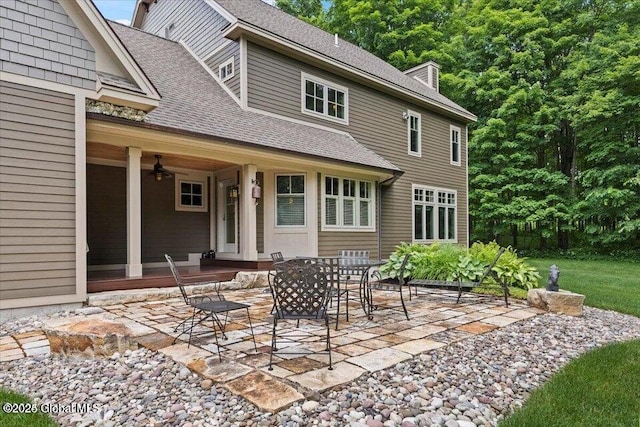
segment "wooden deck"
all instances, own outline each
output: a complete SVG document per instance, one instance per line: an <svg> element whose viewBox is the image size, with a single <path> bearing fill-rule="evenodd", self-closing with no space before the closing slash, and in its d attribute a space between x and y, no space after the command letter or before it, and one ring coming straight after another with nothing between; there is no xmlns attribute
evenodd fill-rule
<svg viewBox="0 0 640 427"><path fill-rule="evenodd" d="M151 268L143 269L143 278L126 278L125 274L125 270L114 270L94 271L88 272L87 291L93 293L107 291L149 288L172 287L177 285L168 267L166 268ZM254 271L257 269L220 266L190 266L186 267L179 267L180 272L185 282L189 283L213 281L228 281L233 279L238 271Z"/></svg>

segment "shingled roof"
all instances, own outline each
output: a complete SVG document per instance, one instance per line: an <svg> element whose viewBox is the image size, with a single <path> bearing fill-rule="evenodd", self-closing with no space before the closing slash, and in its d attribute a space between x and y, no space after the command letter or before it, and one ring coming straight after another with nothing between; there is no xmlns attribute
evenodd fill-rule
<svg viewBox="0 0 640 427"><path fill-rule="evenodd" d="M111 26L134 58L157 88L162 97L158 107L146 115L145 123L162 127L275 150L342 162L395 172L400 171L397 167L361 144L348 134L330 131L261 114L243 110L221 87L207 71L200 65L182 45L136 29L111 22Z"/></svg>
<svg viewBox="0 0 640 427"><path fill-rule="evenodd" d="M468 120L475 120L475 115L465 109L433 89L407 75L383 60L361 48L341 39L336 47L334 40L334 36L316 27L286 13L273 6L267 4L261 0L213 0L224 9L238 20L285 39L300 46L311 50L347 66L358 70L373 77L381 79L391 86L409 91L414 95L435 106L443 107L464 117Z"/></svg>

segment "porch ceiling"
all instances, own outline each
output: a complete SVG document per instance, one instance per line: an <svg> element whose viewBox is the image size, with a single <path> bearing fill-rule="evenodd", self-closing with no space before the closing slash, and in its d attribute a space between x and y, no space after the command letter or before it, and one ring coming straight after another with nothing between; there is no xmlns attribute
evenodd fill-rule
<svg viewBox="0 0 640 427"><path fill-rule="evenodd" d="M167 154L161 152L143 151L141 161L142 165L153 165L156 161L155 154L162 155L161 163L166 169L177 168L208 171L213 171L230 167L235 165L232 163L226 162L215 159L189 156L185 155ZM122 162L126 162L126 148L123 147L93 142L87 142L87 158L101 159Z"/></svg>

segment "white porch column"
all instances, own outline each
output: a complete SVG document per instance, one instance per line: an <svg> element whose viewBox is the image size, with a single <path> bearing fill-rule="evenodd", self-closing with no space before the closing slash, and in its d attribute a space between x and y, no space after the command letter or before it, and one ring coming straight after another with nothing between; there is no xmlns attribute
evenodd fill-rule
<svg viewBox="0 0 640 427"><path fill-rule="evenodd" d="M252 190L256 178L257 166L249 164L242 166L241 180L240 185L240 229L240 251L243 260L249 260L253 261L258 260L257 243L256 212L256 206L255 199L252 198Z"/></svg>
<svg viewBox="0 0 640 427"><path fill-rule="evenodd" d="M127 254L126 277L142 277L141 246L141 155L141 149L136 147L127 147L127 155Z"/></svg>

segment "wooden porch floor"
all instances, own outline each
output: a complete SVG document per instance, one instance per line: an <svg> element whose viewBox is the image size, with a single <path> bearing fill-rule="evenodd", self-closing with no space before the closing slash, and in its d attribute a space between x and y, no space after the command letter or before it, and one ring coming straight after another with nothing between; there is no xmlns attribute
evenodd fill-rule
<svg viewBox="0 0 640 427"><path fill-rule="evenodd" d="M171 287L176 286L175 281L168 267L166 268L144 268L142 278L127 278L125 275L125 270L114 270L92 271L88 272L87 285L87 292L92 293L107 291L149 288ZM218 266L184 266L178 268L186 283L191 283L213 281L228 281L233 279L238 271L256 271L256 269Z"/></svg>

